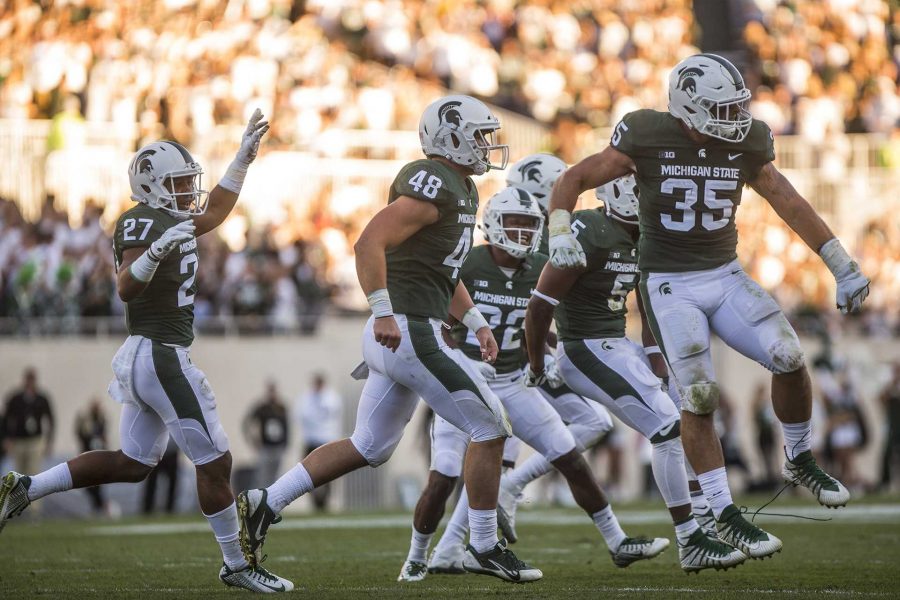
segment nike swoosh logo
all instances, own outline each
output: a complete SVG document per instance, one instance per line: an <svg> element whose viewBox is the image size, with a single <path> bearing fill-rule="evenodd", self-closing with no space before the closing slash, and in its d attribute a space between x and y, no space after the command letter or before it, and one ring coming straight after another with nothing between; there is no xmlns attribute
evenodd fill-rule
<svg viewBox="0 0 900 600"><path fill-rule="evenodd" d="M283 592L286 591L284 584L279 584L279 586L277 587L269 585L261 581L257 582L263 586L271 590L279 592Z"/></svg>
<svg viewBox="0 0 900 600"><path fill-rule="evenodd" d="M520 574L517 572L513 572L509 570L502 565L491 559L488 561L508 576L511 580L518 581L520 578Z"/></svg>
<svg viewBox="0 0 900 600"><path fill-rule="evenodd" d="M729 153L728 155L728 159L731 160L733 160L741 156L742 156L743 153L739 153L733 154Z"/></svg>
<svg viewBox="0 0 900 600"><path fill-rule="evenodd" d="M262 530L263 526L263 519L260 519L260 521L257 527L255 534L255 538L257 541L261 539L265 536L264 535L261 530Z"/></svg>
<svg viewBox="0 0 900 600"><path fill-rule="evenodd" d="M670 433L678 421L675 421L668 426L661 429L660 428L659 432L656 434L664 437Z"/></svg>

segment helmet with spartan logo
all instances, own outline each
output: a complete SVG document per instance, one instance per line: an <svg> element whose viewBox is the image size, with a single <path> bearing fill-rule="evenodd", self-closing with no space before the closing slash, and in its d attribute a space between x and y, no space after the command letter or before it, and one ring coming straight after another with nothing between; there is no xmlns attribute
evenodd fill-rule
<svg viewBox="0 0 900 600"><path fill-rule="evenodd" d="M552 154L542 153L535 153L527 156L513 164L509 170L506 181L508 186L523 189L532 195L538 202L542 211L547 212L553 186L557 180L567 168L566 163Z"/></svg>
<svg viewBox="0 0 900 600"><path fill-rule="evenodd" d="M490 244L501 248L515 258L522 258L537 251L543 229L544 217L535 199L525 190L508 186L490 198L483 212L481 227Z"/></svg>
<svg viewBox="0 0 900 600"><path fill-rule="evenodd" d="M477 175L481 175L491 169L503 169L507 166L509 149L507 145L497 143L495 139L496 132L500 129L499 120L483 102L466 95L452 95L438 99L427 106L422 115L419 125L420 146L427 157L441 157L453 163L467 168ZM499 154L496 163L491 160L494 154Z"/></svg>
<svg viewBox="0 0 900 600"><path fill-rule="evenodd" d="M129 178L132 200L146 204L151 207L165 210L175 215L184 216L200 215L206 211L208 192L202 189L202 168L185 147L175 142L163 140L151 143L141 148L134 156L129 166Z"/></svg>

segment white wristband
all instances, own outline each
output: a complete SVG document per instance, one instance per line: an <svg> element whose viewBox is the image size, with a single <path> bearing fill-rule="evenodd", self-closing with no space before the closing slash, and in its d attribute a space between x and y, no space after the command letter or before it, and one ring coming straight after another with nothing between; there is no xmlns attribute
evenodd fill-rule
<svg viewBox="0 0 900 600"><path fill-rule="evenodd" d="M488 323L478 309L473 306L464 315L461 321L467 328L474 332L476 332L484 327L489 327Z"/></svg>
<svg viewBox="0 0 900 600"><path fill-rule="evenodd" d="M644 350L645 355L650 356L648 355L657 354L662 354L661 350L659 346L653 345L655 346L645 346L643 350Z"/></svg>
<svg viewBox="0 0 900 600"><path fill-rule="evenodd" d="M239 195L250 164L235 158L229 166L225 174L217 185Z"/></svg>
<svg viewBox="0 0 900 600"><path fill-rule="evenodd" d="M549 216L548 227L549 235L551 236L571 234L571 213L563 209L554 209Z"/></svg>
<svg viewBox="0 0 900 600"><path fill-rule="evenodd" d="M533 290L532 293L533 296L541 299L553 306L558 306L560 303L560 301L540 292L537 290Z"/></svg>
<svg viewBox="0 0 900 600"><path fill-rule="evenodd" d="M837 238L833 238L819 248L819 255L837 280L846 275L852 270L850 265L853 261L840 242Z"/></svg>
<svg viewBox="0 0 900 600"><path fill-rule="evenodd" d="M385 287L372 292L367 296L367 300L374 316L378 318L394 315L388 291Z"/></svg>
<svg viewBox="0 0 900 600"><path fill-rule="evenodd" d="M159 265L159 261L151 256L151 250L149 249L143 253L130 265L129 270L132 277L140 282L147 283L152 279Z"/></svg>

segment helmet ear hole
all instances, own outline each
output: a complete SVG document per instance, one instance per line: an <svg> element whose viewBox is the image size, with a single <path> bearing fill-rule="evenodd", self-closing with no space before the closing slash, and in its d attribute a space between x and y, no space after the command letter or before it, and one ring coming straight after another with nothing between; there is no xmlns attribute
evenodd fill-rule
<svg viewBox="0 0 900 600"><path fill-rule="evenodd" d="M452 143L454 148L457 149L460 147L460 141L458 137L455 133L451 133L449 137L450 137Z"/></svg>

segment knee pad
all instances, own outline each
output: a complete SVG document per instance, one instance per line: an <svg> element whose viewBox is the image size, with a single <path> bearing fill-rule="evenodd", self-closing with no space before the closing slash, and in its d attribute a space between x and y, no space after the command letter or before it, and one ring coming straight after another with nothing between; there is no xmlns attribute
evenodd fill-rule
<svg viewBox="0 0 900 600"><path fill-rule="evenodd" d="M605 436L608 431L612 428L611 422L608 427L601 428L593 427L578 423L570 423L567 427L575 440L576 446L579 452L583 452L597 445Z"/></svg>
<svg viewBox="0 0 900 600"><path fill-rule="evenodd" d="M375 468L385 463L391 456L399 443L399 439L392 444L380 446L376 446L373 439L366 440L366 436L355 430L350 439L355 448L371 467Z"/></svg>
<svg viewBox="0 0 900 600"><path fill-rule="evenodd" d="M719 388L717 383L713 382L700 382L686 386L682 390L682 409L697 415L705 415L713 413L718 408L719 400Z"/></svg>
<svg viewBox="0 0 900 600"><path fill-rule="evenodd" d="M805 363L804 355L796 335L785 336L775 341L768 349L770 357L771 365L767 365L772 372L776 374L784 374L794 372L803 367Z"/></svg>
<svg viewBox="0 0 900 600"><path fill-rule="evenodd" d="M464 458L464 454L460 454L454 450L441 450L435 452L432 458L431 466L431 470L449 478L456 478L461 475Z"/></svg>
<svg viewBox="0 0 900 600"><path fill-rule="evenodd" d="M662 428L650 438L651 444L659 444L676 439L680 436L680 420L675 420Z"/></svg>

